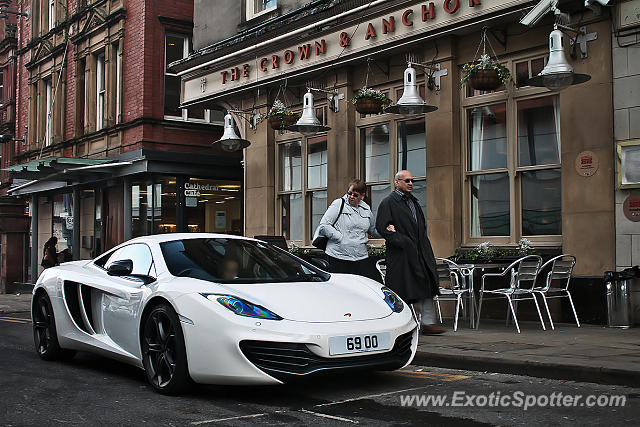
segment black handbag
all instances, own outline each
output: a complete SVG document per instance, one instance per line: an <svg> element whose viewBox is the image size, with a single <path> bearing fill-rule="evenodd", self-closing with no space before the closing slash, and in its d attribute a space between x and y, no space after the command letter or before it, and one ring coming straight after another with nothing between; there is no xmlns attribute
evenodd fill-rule
<svg viewBox="0 0 640 427"><path fill-rule="evenodd" d="M320 249L325 250L328 242L328 237L322 235L318 235L312 242L313 246ZM343 210L344 204L344 199L341 199L342 201L340 209L338 214L336 218L332 224L332 226L335 226Z"/></svg>

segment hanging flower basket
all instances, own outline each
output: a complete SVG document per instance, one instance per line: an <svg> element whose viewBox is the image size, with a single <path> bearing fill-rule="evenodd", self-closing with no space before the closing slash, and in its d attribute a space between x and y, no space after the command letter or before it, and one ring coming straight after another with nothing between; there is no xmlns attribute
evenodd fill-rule
<svg viewBox="0 0 640 427"><path fill-rule="evenodd" d="M287 107L286 107L282 101L276 99L266 115L260 117L259 122L266 120L271 128L275 130L284 131L287 126L294 125L300 116L293 112Z"/></svg>
<svg viewBox="0 0 640 427"><path fill-rule="evenodd" d="M377 114L382 112L384 107L390 104L391 100L383 93L377 90L364 87L357 91L352 99L352 101L358 113L363 114Z"/></svg>
<svg viewBox="0 0 640 427"><path fill-rule="evenodd" d="M382 112L383 108L383 101L379 99L369 98L360 98L355 102L355 107L358 113L363 114L377 114Z"/></svg>
<svg viewBox="0 0 640 427"><path fill-rule="evenodd" d="M298 119L298 115L283 115L279 116L275 115L268 118L268 122L271 128L275 130L282 130L289 126L294 125Z"/></svg>
<svg viewBox="0 0 640 427"><path fill-rule="evenodd" d="M494 69L481 69L472 73L469 78L469 83L472 88L476 90L488 91L492 91L497 89L503 84L499 77L498 70Z"/></svg>

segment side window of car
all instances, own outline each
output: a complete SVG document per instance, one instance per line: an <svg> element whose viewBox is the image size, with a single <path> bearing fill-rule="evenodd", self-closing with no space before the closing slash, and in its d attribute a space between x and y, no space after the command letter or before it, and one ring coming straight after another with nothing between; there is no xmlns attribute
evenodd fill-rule
<svg viewBox="0 0 640 427"><path fill-rule="evenodd" d="M133 268L132 273L146 275L152 274L153 260L151 252L148 246L144 244L132 244L119 249L118 251L114 252L105 265L106 270L115 261L119 260L130 259L133 263Z"/></svg>

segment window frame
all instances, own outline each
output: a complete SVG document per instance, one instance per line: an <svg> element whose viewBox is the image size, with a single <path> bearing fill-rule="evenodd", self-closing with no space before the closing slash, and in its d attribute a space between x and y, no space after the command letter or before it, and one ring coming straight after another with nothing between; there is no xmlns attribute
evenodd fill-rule
<svg viewBox="0 0 640 427"><path fill-rule="evenodd" d="M261 0L246 0L245 5L246 12L245 17L246 21L253 19L277 9L278 5L277 0L276 1L275 5L261 10L257 10L258 2Z"/></svg>
<svg viewBox="0 0 640 427"><path fill-rule="evenodd" d="M518 151L518 103L527 100L556 96L559 104L559 94L544 88L529 86L516 87L512 88L469 96L467 90L460 90L461 104L461 155L463 226L463 246L474 246L484 242L504 246L516 246L521 238L525 238L531 241L535 246L558 246L562 244L562 234L556 235L522 235L522 178L523 172L556 169L562 170L561 147L559 151L559 163L530 166L519 166ZM469 120L468 111L477 107L496 105L504 102L506 109L507 164L505 168L487 169L472 171L470 165L469 153L470 149ZM496 173L507 173L509 180L509 236L473 236L471 227L472 221L472 212L471 191L472 177ZM516 64L527 61L530 68L532 60L543 58L546 64L548 52L541 50L523 55L514 55L502 61L515 76ZM562 136L558 135L561 142Z"/></svg>
<svg viewBox="0 0 640 427"><path fill-rule="evenodd" d="M170 31L166 31L164 37L163 78L163 116L165 120L185 121L217 125L223 125L223 121L213 121L211 111L210 109L204 109L204 118L197 118L189 117L189 113L188 108L181 108L181 116L166 115L164 110L166 101L166 76L179 77L178 75L167 71L167 37L175 37L183 39L183 49L182 58L186 58L189 54L192 36L182 33ZM180 94L183 88L180 87Z"/></svg>
<svg viewBox="0 0 640 427"><path fill-rule="evenodd" d="M427 164L427 119L424 113L410 115L387 113L382 113L378 114L363 115L356 113L356 130L355 134L356 144L356 168L358 176L366 183L368 196L371 192L371 187L378 185L388 185L390 192L395 190L394 179L398 170L398 124L402 122L406 122L414 120L424 120L425 124L425 176L414 176L414 182L423 183L427 192L427 175L428 171ZM363 141L361 135L361 130L370 127L386 123L389 128L389 175L388 180L370 181L366 181L365 164L363 157ZM373 88L385 93L395 104L402 95L405 84L401 81L391 85L375 87ZM418 88L426 91L425 82L424 78L417 80ZM384 239L370 239L370 243L379 244L384 243ZM427 220L427 214L425 206L421 206L425 217L425 223ZM369 196L367 202L373 207L373 202ZM426 94L420 93L422 97Z"/></svg>
<svg viewBox="0 0 640 427"><path fill-rule="evenodd" d="M284 235L284 231L282 227L282 221L283 209L282 196L297 194L301 194L303 206L302 231L302 240L287 239L287 243L293 243L297 245L309 245L312 239L312 235L315 230L312 230L312 201L313 193L324 191L327 192L327 203L325 210L330 204L328 196L328 175L327 178L327 184L323 187L317 187L309 188L309 182L308 171L309 139L325 138L327 142L327 156L329 151L329 136L327 132L322 132L307 136L294 132L286 131L282 134L276 134L275 167L276 209L276 229L280 235ZM299 141L301 145L301 185L299 190L281 190L281 179L280 158L282 147L286 144ZM327 110L327 106L325 102L320 102L313 105L317 112L321 108L323 112L323 124L326 125ZM327 157L327 174L329 162Z"/></svg>
<svg viewBox="0 0 640 427"><path fill-rule="evenodd" d="M53 142L53 108L54 104L53 83L53 76L48 76L50 77L44 79L45 93L45 133L44 138L45 146L50 146Z"/></svg>
<svg viewBox="0 0 640 427"><path fill-rule="evenodd" d="M106 62L105 60L106 56L104 51L100 53L96 54L96 122L95 127L96 131L102 130L104 128L106 95Z"/></svg>

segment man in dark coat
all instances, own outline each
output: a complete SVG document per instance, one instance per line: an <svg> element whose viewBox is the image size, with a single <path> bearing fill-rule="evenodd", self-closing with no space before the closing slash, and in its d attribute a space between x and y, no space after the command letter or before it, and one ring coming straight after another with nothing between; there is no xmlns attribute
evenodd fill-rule
<svg viewBox="0 0 640 427"><path fill-rule="evenodd" d="M409 303L413 303L421 320L421 330L423 334L435 334L445 332L440 328L435 326L435 312L433 302L433 296L439 294L438 277L436 270L436 262L430 242L427 236L425 217L417 199L411 194L413 189L413 176L408 170L399 170L395 177L394 183L396 189L379 204L376 221L376 228L386 241L386 268L385 283L404 300Z"/></svg>

